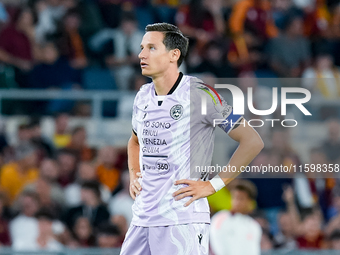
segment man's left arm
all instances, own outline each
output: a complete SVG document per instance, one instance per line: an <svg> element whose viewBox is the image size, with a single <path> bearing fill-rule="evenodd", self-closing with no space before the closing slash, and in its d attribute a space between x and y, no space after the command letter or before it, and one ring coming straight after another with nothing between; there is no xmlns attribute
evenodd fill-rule
<svg viewBox="0 0 340 255"><path fill-rule="evenodd" d="M177 201L185 197L192 196L192 198L184 205L186 206L190 205L194 201L201 198L206 197L213 194L226 185L232 181L235 177L241 173L241 169L249 164L259 153L263 149L264 145L262 140L258 133L250 126L248 124L246 120L242 119L237 126L235 125L233 129L229 132L229 136L235 141L239 142L239 146L234 153L231 158L226 169L230 169L232 167L238 169L234 172L230 171L221 172L217 175L210 181L205 181L181 180L175 181L175 185L183 184L187 184L188 186L180 189L173 194L173 195Z"/></svg>

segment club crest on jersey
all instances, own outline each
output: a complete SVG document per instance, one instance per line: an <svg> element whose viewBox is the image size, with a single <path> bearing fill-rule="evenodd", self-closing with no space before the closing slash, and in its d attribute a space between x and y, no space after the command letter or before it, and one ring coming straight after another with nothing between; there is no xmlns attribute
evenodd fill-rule
<svg viewBox="0 0 340 255"><path fill-rule="evenodd" d="M170 112L170 116L175 120L176 120L180 119L183 113L183 106L179 104L176 104L178 105L174 105L171 109Z"/></svg>

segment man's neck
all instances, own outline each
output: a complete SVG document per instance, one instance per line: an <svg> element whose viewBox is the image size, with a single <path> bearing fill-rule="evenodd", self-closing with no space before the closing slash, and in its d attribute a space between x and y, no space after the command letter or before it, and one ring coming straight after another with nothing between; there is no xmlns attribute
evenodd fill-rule
<svg viewBox="0 0 340 255"><path fill-rule="evenodd" d="M155 86L155 90L157 95L159 96L163 95L167 95L175 83L178 78L179 74L179 72L177 69L176 71L164 73L163 75L153 78L153 82Z"/></svg>

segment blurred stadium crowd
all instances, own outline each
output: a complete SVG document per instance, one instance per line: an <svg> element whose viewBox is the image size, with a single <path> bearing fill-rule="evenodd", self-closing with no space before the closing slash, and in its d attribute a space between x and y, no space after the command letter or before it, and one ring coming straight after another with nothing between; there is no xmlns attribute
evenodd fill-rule
<svg viewBox="0 0 340 255"><path fill-rule="evenodd" d="M152 0L0 0L0 88L64 90L100 90L137 91L148 79L140 75L138 54L145 26L150 23L165 22L176 24L190 40L189 52L182 69L186 73L195 74L206 80L228 77L243 78L302 78L301 86L326 99L340 99L340 37L340 0L334 0ZM17 249L46 249L57 250L63 247L120 247L131 219L131 206L133 202L129 195L126 148L111 147L93 148L88 145L86 129L80 125L70 129L69 118L73 116L89 116L91 112L87 102L76 103L55 100L51 101L38 101L31 104L16 102L3 102L1 114L14 115L54 115L54 135L47 138L42 135L39 119L34 117L20 124L17 133L17 144L11 144L3 131L0 135L0 245L11 245ZM340 181L334 178L317 178L312 175L293 176L287 174L287 178L273 179L251 179L257 188L257 196L252 215L263 229L261 245L262 250L279 249L340 249ZM275 129L264 137L266 147L254 161L253 165L283 165L308 163L321 164L340 164L340 128L338 107L326 108L318 122L327 119L327 138L309 149L310 162L302 162L299 153L292 148L287 130ZM232 208L231 194L225 189L209 198L212 212ZM264 87L258 86L254 104L260 105L271 98ZM112 117L118 116L114 105L109 105L106 115ZM244 89L250 85L241 83L240 87Z"/></svg>

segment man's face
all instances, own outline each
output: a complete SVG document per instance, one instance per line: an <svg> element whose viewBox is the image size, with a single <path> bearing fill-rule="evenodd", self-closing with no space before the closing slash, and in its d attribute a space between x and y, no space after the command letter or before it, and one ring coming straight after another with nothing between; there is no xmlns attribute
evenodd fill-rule
<svg viewBox="0 0 340 255"><path fill-rule="evenodd" d="M251 200L246 192L239 190L236 189L231 191L232 199L232 210L238 213L247 213L250 211L251 201Z"/></svg>
<svg viewBox="0 0 340 255"><path fill-rule="evenodd" d="M147 32L144 36L141 45L141 51L138 57L139 57L141 65L142 73L144 76L148 76L152 78L156 77L161 74L165 72L168 68L170 64L172 51L168 51L163 43L164 36L162 32Z"/></svg>

